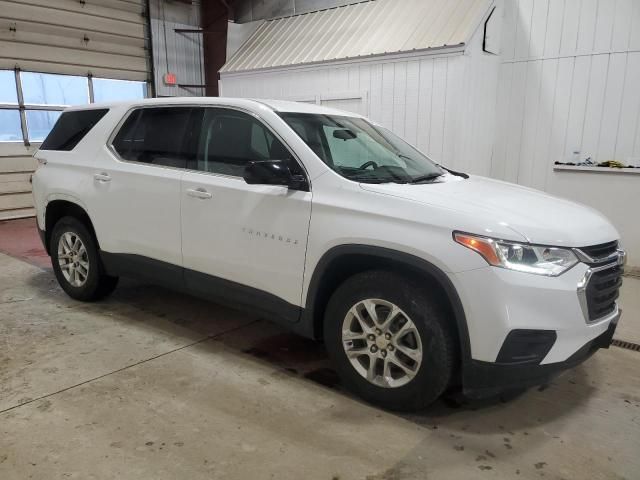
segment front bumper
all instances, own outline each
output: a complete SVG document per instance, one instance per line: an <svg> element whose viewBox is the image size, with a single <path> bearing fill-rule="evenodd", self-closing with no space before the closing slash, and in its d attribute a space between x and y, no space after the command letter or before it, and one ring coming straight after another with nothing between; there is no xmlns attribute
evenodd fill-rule
<svg viewBox="0 0 640 480"><path fill-rule="evenodd" d="M578 295L578 287L589 267L584 264L579 264L559 277L546 277L492 267L487 267L454 274L450 277L459 295L464 309L469 336L470 358L477 361L494 363L499 361L499 353L510 333L515 330L543 330L556 332L555 342L538 363L547 364L563 362L567 360L587 343L604 333L617 312L593 322L585 318Z"/></svg>
<svg viewBox="0 0 640 480"><path fill-rule="evenodd" d="M609 348L621 314L619 309L609 323L607 329L597 337L589 341L564 361L544 364L525 363L521 364L502 364L473 360L465 367L463 382L464 393L468 396L474 398L479 398L493 396L507 389L527 388L548 383L562 372L578 365L586 360L600 348Z"/></svg>

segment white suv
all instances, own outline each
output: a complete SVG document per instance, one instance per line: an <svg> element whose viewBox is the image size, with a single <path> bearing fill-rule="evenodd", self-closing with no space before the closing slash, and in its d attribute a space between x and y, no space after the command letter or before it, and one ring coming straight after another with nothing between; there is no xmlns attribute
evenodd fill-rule
<svg viewBox="0 0 640 480"><path fill-rule="evenodd" d="M65 111L36 155L40 165L32 179L39 229L60 285L73 298L86 301L99 299L114 290L119 276L133 276L259 313L304 336L323 340L344 383L367 400L392 409L410 410L425 407L449 388L461 387L467 395L483 396L548 382L555 374L582 361L599 348L608 346L621 313L616 303L625 256L618 243L618 233L602 215L586 207L527 188L452 171L432 161L386 129L357 115L308 104L240 99L184 98L97 105Z"/></svg>

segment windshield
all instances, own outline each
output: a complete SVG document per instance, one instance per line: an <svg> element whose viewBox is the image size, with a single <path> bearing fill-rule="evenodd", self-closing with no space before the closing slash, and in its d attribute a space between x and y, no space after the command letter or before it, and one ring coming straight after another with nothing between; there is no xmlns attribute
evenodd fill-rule
<svg viewBox="0 0 640 480"><path fill-rule="evenodd" d="M441 168L414 148L386 129L374 126L363 119L345 116L293 113L280 113L281 117L319 157L327 165L345 178L362 183L423 183L433 181L445 173Z"/></svg>

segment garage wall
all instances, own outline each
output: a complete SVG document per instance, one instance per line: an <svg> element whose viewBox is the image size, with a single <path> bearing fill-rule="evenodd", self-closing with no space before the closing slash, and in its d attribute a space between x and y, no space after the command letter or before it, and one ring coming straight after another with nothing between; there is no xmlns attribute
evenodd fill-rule
<svg viewBox="0 0 640 480"><path fill-rule="evenodd" d="M640 0L506 0L505 5L505 30L503 35L498 107L499 120L491 169L492 176L540 189L590 205L606 214L621 232L625 246L629 249L631 265L640 266L640 224L636 210L640 202L640 174L626 173L554 171L554 161L569 161L574 151L579 151L582 159L590 157L596 161L614 160L640 165Z"/></svg>
<svg viewBox="0 0 640 480"><path fill-rule="evenodd" d="M0 70L41 72L99 78L144 81L150 80L150 67L146 42L145 0L86 0L81 2L74 0L0 0ZM39 144L33 141L30 145L14 141L0 141L0 220L33 214L29 177L35 166L32 155ZM7 107L17 110L17 105Z"/></svg>

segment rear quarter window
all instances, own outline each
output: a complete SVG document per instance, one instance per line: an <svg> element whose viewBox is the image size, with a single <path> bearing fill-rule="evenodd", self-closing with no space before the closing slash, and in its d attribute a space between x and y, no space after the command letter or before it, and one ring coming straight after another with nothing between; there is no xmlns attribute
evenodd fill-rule
<svg viewBox="0 0 640 480"><path fill-rule="evenodd" d="M71 151L86 135L104 116L108 111L108 109L91 109L89 110L83 110L64 112L60 117L49 134L45 139L40 148L42 150Z"/></svg>

